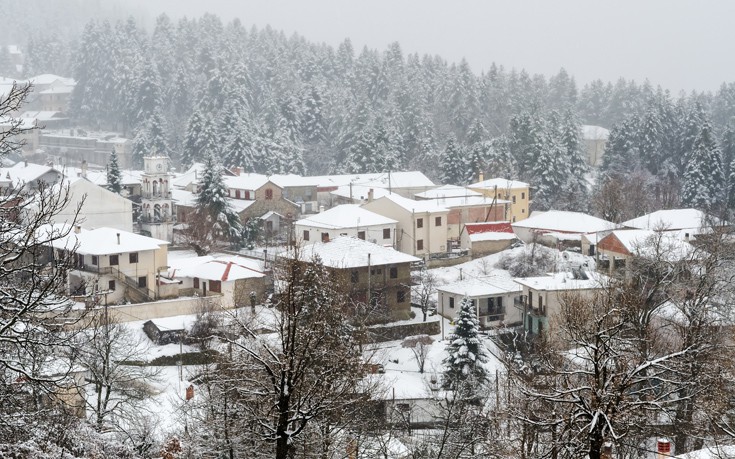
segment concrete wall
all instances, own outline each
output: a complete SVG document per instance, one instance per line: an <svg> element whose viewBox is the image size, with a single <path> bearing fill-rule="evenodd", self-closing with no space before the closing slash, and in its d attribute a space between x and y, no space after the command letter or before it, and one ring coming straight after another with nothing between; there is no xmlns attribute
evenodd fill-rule
<svg viewBox="0 0 735 459"><path fill-rule="evenodd" d="M142 320L149 320L180 315L195 314L197 311L201 301L206 301L210 302L215 306L224 309L230 309L231 307L222 303L220 296L209 296L204 299L198 297L163 300L155 302L112 306L108 307L108 314L119 322L130 322ZM104 308L98 308L93 311L100 314L104 312Z"/></svg>

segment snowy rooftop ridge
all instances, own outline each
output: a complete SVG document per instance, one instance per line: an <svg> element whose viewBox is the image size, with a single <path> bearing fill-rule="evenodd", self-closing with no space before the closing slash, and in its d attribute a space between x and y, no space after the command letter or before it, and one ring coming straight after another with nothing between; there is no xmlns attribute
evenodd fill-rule
<svg viewBox="0 0 735 459"><path fill-rule="evenodd" d="M485 277L470 278L437 287L437 290L448 293L458 295L463 295L469 297L480 297L510 293L516 293L522 291L522 287L511 279L503 276L487 276Z"/></svg>
<svg viewBox="0 0 735 459"><path fill-rule="evenodd" d="M418 212L420 213L425 212L432 213L437 212L435 213L449 212L449 209L433 200L427 200L419 201L413 200L394 194L390 194L379 199L386 199L391 201L401 207L410 212Z"/></svg>
<svg viewBox="0 0 735 459"><path fill-rule="evenodd" d="M530 185L527 183L519 181L503 178L492 178L478 182L468 185L468 189L469 188L492 189L496 187L500 190L505 189L509 189L528 188Z"/></svg>
<svg viewBox="0 0 735 459"><path fill-rule="evenodd" d="M335 229L397 224L397 221L377 214L354 204L347 204L337 206L323 212L314 215L310 215L295 222L296 225L328 229Z"/></svg>
<svg viewBox="0 0 735 459"><path fill-rule="evenodd" d="M557 291L598 289L603 287L607 281L607 277L601 274L590 271L584 271L584 278L576 278L572 272L563 272L551 273L545 276L522 278L515 278L514 281L521 285L534 290Z"/></svg>
<svg viewBox="0 0 735 459"><path fill-rule="evenodd" d="M640 229L655 230L662 230L667 231L685 229L697 229L705 227L710 220L715 224L720 224L718 219L709 216L705 213L696 209L687 208L689 209L676 209L660 210L623 222L623 226Z"/></svg>
<svg viewBox="0 0 735 459"><path fill-rule="evenodd" d="M553 232L580 233L589 233L616 229L620 225L580 212L561 211L551 210L546 212L534 211L529 218L511 224L515 228L528 228L542 231Z"/></svg>
<svg viewBox="0 0 735 459"><path fill-rule="evenodd" d="M452 198L457 197L482 196L482 193L470 189L466 187L453 185L443 185L443 186L416 194L415 197L426 199Z"/></svg>
<svg viewBox="0 0 735 459"><path fill-rule="evenodd" d="M419 258L404 253L353 237L342 236L327 242L319 242L302 247L299 256L301 260L310 260L318 256L325 266L344 269L362 267L417 262ZM289 252L286 256L293 257L293 253Z"/></svg>
<svg viewBox="0 0 735 459"><path fill-rule="evenodd" d="M155 250L169 244L169 242L109 227L102 227L77 233L73 231L64 237L52 242L52 246L59 249L70 250L76 246L76 253L87 255L106 255Z"/></svg>

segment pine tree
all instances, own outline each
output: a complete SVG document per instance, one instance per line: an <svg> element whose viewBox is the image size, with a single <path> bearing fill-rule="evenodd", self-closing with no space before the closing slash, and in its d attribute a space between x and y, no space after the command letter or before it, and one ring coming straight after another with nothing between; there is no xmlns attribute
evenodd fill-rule
<svg viewBox="0 0 735 459"><path fill-rule="evenodd" d="M541 210L548 210L556 207L559 200L559 196L564 186L568 181L568 164L565 160L566 152L564 147L551 130L546 133L546 139L541 149L541 153L533 167L533 182L537 187L534 196L534 208Z"/></svg>
<svg viewBox="0 0 735 459"><path fill-rule="evenodd" d="M230 128L234 131L228 141L223 154L223 162L226 168L242 167L249 172L254 170L254 165L253 136L251 131L245 120L241 120Z"/></svg>
<svg viewBox="0 0 735 459"><path fill-rule="evenodd" d="M467 170L466 160L463 153L454 136L450 135L445 148L440 158L441 180L443 184L448 184L459 185L466 184Z"/></svg>
<svg viewBox="0 0 735 459"><path fill-rule="evenodd" d="M381 172L384 164L376 153L378 146L374 130L370 127L359 132L353 144L350 148L345 167L345 172L356 174Z"/></svg>
<svg viewBox="0 0 735 459"><path fill-rule="evenodd" d="M479 322L473 301L466 297L461 302L455 323L456 327L454 331L449 337L449 343L446 349L448 354L444 361L445 371L443 377L443 386L448 389L456 388L459 383L470 378L479 384L485 381L487 377L486 370L483 365L488 359L487 353L479 333Z"/></svg>
<svg viewBox="0 0 735 459"><path fill-rule="evenodd" d="M682 189L682 199L684 204L690 206L701 209L710 210L716 209L718 205L722 203L725 193L725 182L723 173L721 153L715 141L710 123L705 121L694 144L692 154L684 172L684 181Z"/></svg>
<svg viewBox="0 0 735 459"><path fill-rule="evenodd" d="M107 188L111 191L115 193L120 194L123 188L122 185L122 180L121 173L118 162L117 154L114 148L111 153L110 160L107 169Z"/></svg>
<svg viewBox="0 0 735 459"><path fill-rule="evenodd" d="M197 253L201 255L208 253L214 247L223 243L238 245L242 234L242 225L239 216L231 207L227 199L227 191L222 176L222 166L213 154L208 154L205 159L204 168L199 191L196 197L194 216L186 234L187 240Z"/></svg>
<svg viewBox="0 0 735 459"><path fill-rule="evenodd" d="M200 139L204 128L204 118L200 110L196 109L190 117L187 125L186 136L184 140L183 149L181 160L181 165L185 168L187 168L197 161L201 159Z"/></svg>

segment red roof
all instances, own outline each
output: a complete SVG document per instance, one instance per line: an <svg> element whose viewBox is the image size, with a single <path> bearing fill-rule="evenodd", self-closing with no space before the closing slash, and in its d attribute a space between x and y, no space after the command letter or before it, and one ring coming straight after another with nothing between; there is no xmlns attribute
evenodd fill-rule
<svg viewBox="0 0 735 459"><path fill-rule="evenodd" d="M506 222L494 222L472 223L466 223L466 229L468 234L486 233L490 232L509 233L514 233L510 222L504 221Z"/></svg>

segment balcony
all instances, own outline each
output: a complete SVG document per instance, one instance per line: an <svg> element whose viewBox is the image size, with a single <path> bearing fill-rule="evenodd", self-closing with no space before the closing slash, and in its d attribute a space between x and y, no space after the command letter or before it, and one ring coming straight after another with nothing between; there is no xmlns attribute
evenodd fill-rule
<svg viewBox="0 0 735 459"><path fill-rule="evenodd" d="M495 322L504 321L506 312L505 307L501 307L489 308L480 308L479 313L479 318L487 322Z"/></svg>

